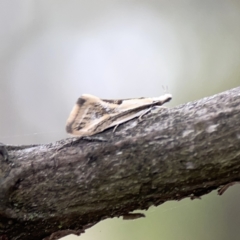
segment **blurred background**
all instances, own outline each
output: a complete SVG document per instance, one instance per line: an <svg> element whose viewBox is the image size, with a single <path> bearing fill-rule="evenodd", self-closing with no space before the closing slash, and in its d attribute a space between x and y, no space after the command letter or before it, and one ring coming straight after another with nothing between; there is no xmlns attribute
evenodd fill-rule
<svg viewBox="0 0 240 240"><path fill-rule="evenodd" d="M0 6L0 141L9 144L28 144L53 142L67 137L65 130L65 122L77 98L85 92L104 98L156 97L163 94L166 87L173 96L170 107L215 94L240 85L240 2L236 0L217 0L213 1L189 0L157 0L139 1L109 0L95 1L71 0L67 1L2 0ZM199 200L191 201L187 199L179 202L168 202L158 207L153 207L148 210L144 219L126 221L116 218L103 221L88 230L81 236L81 240L133 240L159 239L170 240L212 240L239 239L240 233L239 223L240 219L240 186L233 186L220 198L215 191ZM67 237L66 239L80 239L76 237Z"/></svg>

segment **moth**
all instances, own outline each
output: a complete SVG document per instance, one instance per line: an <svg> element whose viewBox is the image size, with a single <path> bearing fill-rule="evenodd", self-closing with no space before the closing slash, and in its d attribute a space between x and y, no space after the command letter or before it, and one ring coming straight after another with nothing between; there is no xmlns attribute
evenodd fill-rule
<svg viewBox="0 0 240 240"><path fill-rule="evenodd" d="M172 99L171 94L165 94L159 97L148 98L122 99L115 100L109 99L101 99L95 96L88 94L83 94L77 101L70 114L67 120L66 127L67 133L77 136L83 137L84 136L90 136L103 131L109 128L113 127L117 127L118 125L137 117L140 117L150 111L153 106L161 106Z"/></svg>

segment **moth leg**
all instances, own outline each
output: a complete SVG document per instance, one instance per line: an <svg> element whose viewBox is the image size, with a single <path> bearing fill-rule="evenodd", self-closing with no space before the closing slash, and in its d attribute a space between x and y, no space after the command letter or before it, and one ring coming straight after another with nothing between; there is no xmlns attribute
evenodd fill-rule
<svg viewBox="0 0 240 240"><path fill-rule="evenodd" d="M113 134L114 133L119 125L118 123L114 128L113 130Z"/></svg>
<svg viewBox="0 0 240 240"><path fill-rule="evenodd" d="M152 107L149 108L138 117L138 120L141 121L142 121L142 117L146 114L152 110Z"/></svg>
<svg viewBox="0 0 240 240"><path fill-rule="evenodd" d="M138 117L138 118L140 122L144 119L141 118L146 114L151 111L155 108L156 108L158 112L160 109L167 109L167 107L163 106L152 106L149 108Z"/></svg>
<svg viewBox="0 0 240 240"><path fill-rule="evenodd" d="M4 160L7 161L9 158L8 152L5 145L1 143L0 144L0 155L2 155Z"/></svg>
<svg viewBox="0 0 240 240"><path fill-rule="evenodd" d="M160 110L165 109L169 109L167 107L163 106L153 106L152 109L153 110L150 112L154 113L158 113Z"/></svg>

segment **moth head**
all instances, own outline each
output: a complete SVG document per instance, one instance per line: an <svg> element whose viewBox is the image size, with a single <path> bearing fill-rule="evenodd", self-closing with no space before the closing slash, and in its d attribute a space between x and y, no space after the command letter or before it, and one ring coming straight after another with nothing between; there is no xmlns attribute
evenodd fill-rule
<svg viewBox="0 0 240 240"><path fill-rule="evenodd" d="M168 93L165 94L155 99L156 105L162 105L167 102L168 102L172 99L172 95Z"/></svg>
<svg viewBox="0 0 240 240"><path fill-rule="evenodd" d="M164 102L168 102L172 99L172 95L170 94L165 94L164 97L165 95L166 101Z"/></svg>

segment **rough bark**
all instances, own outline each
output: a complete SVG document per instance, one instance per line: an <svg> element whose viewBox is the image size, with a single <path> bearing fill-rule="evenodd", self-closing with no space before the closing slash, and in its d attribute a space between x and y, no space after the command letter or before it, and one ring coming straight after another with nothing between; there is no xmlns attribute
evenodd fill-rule
<svg viewBox="0 0 240 240"><path fill-rule="evenodd" d="M96 136L92 141L83 139L76 141L68 139L51 144L24 146L7 146L9 154L9 161L4 160L0 154L0 239L42 239L57 231L59 235L65 235L72 232L79 233L103 219L125 215L136 209L147 209L153 205L158 205L169 200L178 200L188 197L193 199L231 182L240 181L240 87L219 94L170 109L164 109L146 114L141 122L136 119L121 125L114 132L110 129ZM53 234L51 239L58 238Z"/></svg>

